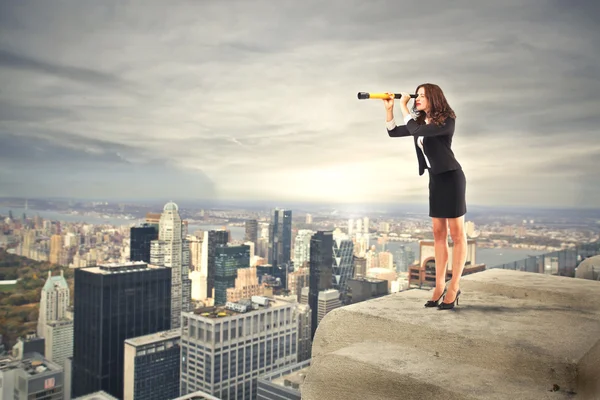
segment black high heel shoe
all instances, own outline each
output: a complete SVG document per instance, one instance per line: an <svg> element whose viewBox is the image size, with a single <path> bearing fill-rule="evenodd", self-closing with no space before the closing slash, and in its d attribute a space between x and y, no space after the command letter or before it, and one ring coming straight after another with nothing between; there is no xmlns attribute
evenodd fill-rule
<svg viewBox="0 0 600 400"><path fill-rule="evenodd" d="M453 309L455 306L455 302L457 306L458 304L459 297L461 293L461 292L460 288L458 292L457 292L455 300L451 303L447 303L443 302L439 304L438 309L441 310L446 310Z"/></svg>
<svg viewBox="0 0 600 400"><path fill-rule="evenodd" d="M444 295L445 295L447 291L447 287L445 287L443 292L437 300L431 300L427 301L424 306L427 307L434 307L438 306L439 302Z"/></svg>

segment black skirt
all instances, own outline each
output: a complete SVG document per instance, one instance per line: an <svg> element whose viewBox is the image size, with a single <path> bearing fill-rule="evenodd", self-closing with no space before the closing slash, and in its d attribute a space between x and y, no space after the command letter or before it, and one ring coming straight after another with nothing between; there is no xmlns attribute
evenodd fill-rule
<svg viewBox="0 0 600 400"><path fill-rule="evenodd" d="M429 216L435 218L456 218L466 214L466 178L462 169L458 169L438 174L434 174L429 171Z"/></svg>

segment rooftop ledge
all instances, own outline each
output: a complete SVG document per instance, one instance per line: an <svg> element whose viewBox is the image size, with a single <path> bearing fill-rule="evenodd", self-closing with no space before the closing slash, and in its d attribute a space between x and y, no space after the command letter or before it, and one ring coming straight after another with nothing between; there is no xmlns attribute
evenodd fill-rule
<svg viewBox="0 0 600 400"><path fill-rule="evenodd" d="M600 282L595 281L500 269L493 269L462 277L460 304L453 310L440 310L423 306L432 293L428 291L410 290L337 309L327 314L318 327L313 343L311 367L301 388L302 400L441 399L447 400L490 399L600 399Z"/></svg>

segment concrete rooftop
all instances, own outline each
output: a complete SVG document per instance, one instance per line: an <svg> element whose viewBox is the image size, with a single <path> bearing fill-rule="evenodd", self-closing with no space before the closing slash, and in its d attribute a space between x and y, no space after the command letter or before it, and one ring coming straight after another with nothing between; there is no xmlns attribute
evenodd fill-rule
<svg viewBox="0 0 600 400"><path fill-rule="evenodd" d="M337 309L327 314L318 327L313 344L311 366L301 389L303 400L396 399L559 399L600 399L600 282L580 279L498 269L493 269L462 277L460 304L453 310L440 310L422 306L432 296L430 291L413 290L397 293Z"/></svg>

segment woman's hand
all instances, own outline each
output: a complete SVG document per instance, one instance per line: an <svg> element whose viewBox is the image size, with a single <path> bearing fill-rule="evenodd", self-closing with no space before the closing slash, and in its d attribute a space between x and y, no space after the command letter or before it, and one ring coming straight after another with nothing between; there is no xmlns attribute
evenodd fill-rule
<svg viewBox="0 0 600 400"><path fill-rule="evenodd" d="M390 98L388 99L383 99L384 104L386 111L393 111L394 105L394 93L388 92L384 92L390 96Z"/></svg>
<svg viewBox="0 0 600 400"><path fill-rule="evenodd" d="M402 96L400 100L401 103L405 105L409 102L411 98L409 94L405 92L401 92Z"/></svg>

